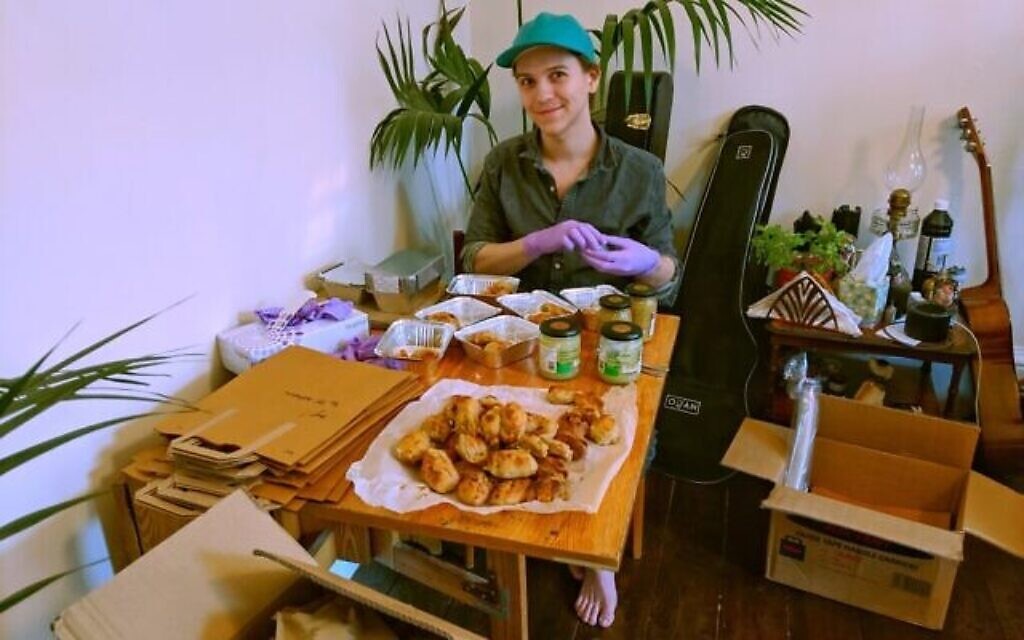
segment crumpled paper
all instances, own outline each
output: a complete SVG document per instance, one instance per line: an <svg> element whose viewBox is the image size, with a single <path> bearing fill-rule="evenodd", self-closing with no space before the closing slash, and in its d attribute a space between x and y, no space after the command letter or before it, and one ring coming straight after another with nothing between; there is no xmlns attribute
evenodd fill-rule
<svg viewBox="0 0 1024 640"><path fill-rule="evenodd" d="M483 386L460 380L446 379L438 382L417 401L410 403L390 422L369 447L363 459L351 465L346 476L353 483L356 494L367 504L402 513L415 511L446 503L465 511L487 514L508 510L548 513L571 511L597 512L606 491L627 457L633 445L638 418L636 388L634 384L612 388L603 396L605 412L611 414L619 422L622 438L615 445L601 446L590 443L585 457L569 465L569 500L557 499L549 503L534 501L516 505L475 507L464 504L452 495L435 493L421 480L416 469L402 464L392 455L392 450L399 439L422 423L428 416L440 412L453 394L481 397L494 394L502 403L513 401L520 403L526 410L556 419L570 407L546 402L546 388L533 388L506 386Z"/></svg>
<svg viewBox="0 0 1024 640"><path fill-rule="evenodd" d="M862 335L859 325L861 318L838 299L823 285L807 272L803 270L798 276L779 289L751 305L747 310L747 315L756 318L771 318L819 329L832 330L858 337Z"/></svg>

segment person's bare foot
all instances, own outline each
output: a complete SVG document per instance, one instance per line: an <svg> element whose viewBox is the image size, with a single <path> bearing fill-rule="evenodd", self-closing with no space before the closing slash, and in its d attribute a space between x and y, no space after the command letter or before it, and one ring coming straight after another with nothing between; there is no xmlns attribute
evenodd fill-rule
<svg viewBox="0 0 1024 640"><path fill-rule="evenodd" d="M575 609L579 618L585 623L592 626L597 625L607 628L613 623L617 604L617 592L615 582L615 575L612 571L587 569L584 572L583 581L579 595L575 603Z"/></svg>

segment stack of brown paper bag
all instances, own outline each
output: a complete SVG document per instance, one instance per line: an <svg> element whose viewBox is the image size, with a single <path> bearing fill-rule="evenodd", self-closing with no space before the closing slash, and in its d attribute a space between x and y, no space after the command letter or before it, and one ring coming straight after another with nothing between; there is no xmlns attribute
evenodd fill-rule
<svg viewBox="0 0 1024 640"><path fill-rule="evenodd" d="M135 498L166 510L204 511L236 489L243 489L267 510L297 500L339 501L351 485L344 476L350 464L359 459L380 430L406 403L423 393L422 383L414 374L339 359L301 347L292 347L254 367L196 403L197 411L170 415L156 426L158 432L172 439L167 452L174 466L171 474L148 484Z"/></svg>

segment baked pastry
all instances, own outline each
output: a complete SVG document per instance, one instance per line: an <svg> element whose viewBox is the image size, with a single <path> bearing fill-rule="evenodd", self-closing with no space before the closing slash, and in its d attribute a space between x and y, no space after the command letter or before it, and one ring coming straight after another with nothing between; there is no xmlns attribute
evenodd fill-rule
<svg viewBox="0 0 1024 640"><path fill-rule="evenodd" d="M567 405L573 403L577 393L575 390L559 385L553 385L549 387L546 398L549 403Z"/></svg>
<svg viewBox="0 0 1024 640"><path fill-rule="evenodd" d="M568 477L568 463L565 459L550 455L538 461L537 478L555 477L565 479ZM568 447L563 443L557 443L562 445ZM570 450L569 455L572 455Z"/></svg>
<svg viewBox="0 0 1024 640"><path fill-rule="evenodd" d="M557 431L557 423L552 419L542 415L531 413L527 413L528 422L527 433L539 436L544 439L548 439L553 438Z"/></svg>
<svg viewBox="0 0 1024 640"><path fill-rule="evenodd" d="M533 499L535 492L531 490L533 482L530 478L515 479L500 481L495 485L490 494L489 499L489 503L493 505L510 505L519 504Z"/></svg>
<svg viewBox="0 0 1024 640"><path fill-rule="evenodd" d="M451 421L442 413L429 416L421 425L421 429L426 432L430 439L436 443L442 443L447 439L451 432Z"/></svg>
<svg viewBox="0 0 1024 640"><path fill-rule="evenodd" d="M552 439L547 441L548 446L549 458L552 456L567 461L571 461L573 458L573 449L566 443L557 439Z"/></svg>
<svg viewBox="0 0 1024 640"><path fill-rule="evenodd" d="M590 440L599 445L609 445L618 442L620 436L620 432L618 424L614 417L608 414L604 414L591 424L588 432L588 436Z"/></svg>
<svg viewBox="0 0 1024 640"><path fill-rule="evenodd" d="M439 449L428 449L423 455L420 469L424 482L433 490L439 493L447 493L455 489L460 480L460 476L452 461L446 453Z"/></svg>
<svg viewBox="0 0 1024 640"><path fill-rule="evenodd" d="M427 315L425 319L430 322L446 324L453 326L456 330L461 328L461 324L457 316L449 312L443 311L439 311Z"/></svg>
<svg viewBox="0 0 1024 640"><path fill-rule="evenodd" d="M576 393L572 401L572 404L581 409L591 409L597 411L599 414L603 409L603 399L592 392L587 391Z"/></svg>
<svg viewBox="0 0 1024 640"><path fill-rule="evenodd" d="M426 451L432 447L431 439L425 431L418 429L403 436L396 444L394 450L395 457L400 461L407 464L415 464L420 462Z"/></svg>
<svg viewBox="0 0 1024 640"><path fill-rule="evenodd" d="M507 445L515 444L526 432L528 422L528 418L526 413L522 406L515 402L511 402L504 405L501 411L501 421L500 438L501 442Z"/></svg>
<svg viewBox="0 0 1024 640"><path fill-rule="evenodd" d="M555 441L560 441L568 445L572 452L572 460L579 460L586 456L587 443L585 439L581 437L577 437L567 432L561 432L555 436Z"/></svg>
<svg viewBox="0 0 1024 640"><path fill-rule="evenodd" d="M488 395L480 398L479 401L483 410L486 411L491 409L495 407L499 407L503 404L496 396L492 395Z"/></svg>
<svg viewBox="0 0 1024 640"><path fill-rule="evenodd" d="M488 472L497 478L504 479L511 479L528 477L536 473L538 467L536 459L528 452L520 449L496 450L490 456L484 468Z"/></svg>
<svg viewBox="0 0 1024 640"><path fill-rule="evenodd" d="M500 443L501 417L501 408L499 405L484 412L480 419L478 435L483 438L487 445L493 448L497 448Z"/></svg>
<svg viewBox="0 0 1024 640"><path fill-rule="evenodd" d="M460 501L472 506L479 506L485 504L492 490L494 483L486 473L478 468L473 469L468 469L461 473L461 477L456 489L456 495Z"/></svg>
<svg viewBox="0 0 1024 640"><path fill-rule="evenodd" d="M460 458L470 463L477 464L481 464L487 460L489 453L487 444L480 438L476 436L463 433L455 433L454 447Z"/></svg>
<svg viewBox="0 0 1024 640"><path fill-rule="evenodd" d="M481 406L478 400L475 398L463 396L457 396L454 401L454 413L453 424L455 432L465 433L471 435L477 435L479 430L479 419L481 412Z"/></svg>
<svg viewBox="0 0 1024 640"><path fill-rule="evenodd" d="M537 480L533 485L536 495L536 499L541 502L546 503L551 502L557 498L566 499L569 497L567 481L563 478L549 476Z"/></svg>
<svg viewBox="0 0 1024 640"><path fill-rule="evenodd" d="M518 442L518 447L531 453L536 458L541 459L547 456L548 452L548 444L540 436L530 434L522 437Z"/></svg>
<svg viewBox="0 0 1024 640"><path fill-rule="evenodd" d="M574 409L566 412L559 417L556 435L566 433L581 439L585 437L589 427L589 423L583 415Z"/></svg>

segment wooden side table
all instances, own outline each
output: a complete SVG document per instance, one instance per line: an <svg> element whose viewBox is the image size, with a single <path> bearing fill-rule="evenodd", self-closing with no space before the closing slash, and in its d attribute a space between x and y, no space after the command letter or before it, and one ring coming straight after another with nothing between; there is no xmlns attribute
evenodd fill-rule
<svg viewBox="0 0 1024 640"><path fill-rule="evenodd" d="M773 320L767 326L771 351L771 380L773 385L777 384L787 352L803 350L853 353L858 352L885 356L915 359L922 361L921 376L930 376L933 361L950 365L952 372L942 415L948 418L953 411L963 371L976 355L976 346L970 334L960 325L953 325L946 343L939 344L922 343L913 347L876 335L875 331L867 330L859 337Z"/></svg>

